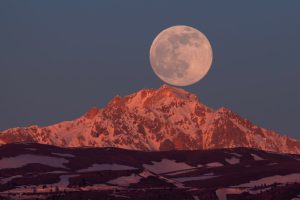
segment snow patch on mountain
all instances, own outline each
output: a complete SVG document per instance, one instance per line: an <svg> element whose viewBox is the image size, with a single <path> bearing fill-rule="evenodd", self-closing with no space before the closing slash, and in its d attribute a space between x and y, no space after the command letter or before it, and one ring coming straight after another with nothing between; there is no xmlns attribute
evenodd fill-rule
<svg viewBox="0 0 300 200"><path fill-rule="evenodd" d="M143 167L155 173L160 174L164 173L177 171L190 169L195 167L189 165L185 163L177 162L175 160L163 159L162 160L158 162L154 161L151 162L154 164L143 164Z"/></svg>
<svg viewBox="0 0 300 200"><path fill-rule="evenodd" d="M266 177L256 180L251 181L248 183L241 184L234 187L253 187L258 185L262 185L266 184L267 185L271 185L274 183L286 184L287 183L299 183L300 181L300 173L292 173L294 174L282 175L278 175Z"/></svg>
<svg viewBox="0 0 300 200"><path fill-rule="evenodd" d="M63 158L52 157L48 156L44 156L27 154L22 154L24 155L20 155L13 157L5 157L0 160L0 169L13 168L19 168L32 163L37 163L46 165L54 167L66 168L66 166L64 164L68 163L69 161Z"/></svg>
<svg viewBox="0 0 300 200"><path fill-rule="evenodd" d="M255 161L258 161L265 160L259 156L255 154L251 154L251 155Z"/></svg>
<svg viewBox="0 0 300 200"><path fill-rule="evenodd" d="M72 158L76 156L72 154L60 153L52 152L51 154L63 157Z"/></svg>
<svg viewBox="0 0 300 200"><path fill-rule="evenodd" d="M137 169L137 168L129 166L122 165L116 164L93 164L93 165L85 169L81 169L76 172L87 172L102 171L109 170L113 171L128 170L133 170Z"/></svg>
<svg viewBox="0 0 300 200"><path fill-rule="evenodd" d="M139 176L135 174L131 174L130 176L125 176L119 177L115 179L108 181L107 183L119 186L124 186L122 187L128 186L132 184L138 183L141 179L141 176Z"/></svg>
<svg viewBox="0 0 300 200"><path fill-rule="evenodd" d="M212 163L208 163L207 162L206 167L220 167L224 166L222 163L218 162L210 162Z"/></svg>
<svg viewBox="0 0 300 200"><path fill-rule="evenodd" d="M174 178L174 180L181 182L195 181L200 180L204 180L214 178L219 176L213 175L202 175L200 176L192 176L186 177Z"/></svg>
<svg viewBox="0 0 300 200"><path fill-rule="evenodd" d="M233 165L236 164L240 163L240 159L239 159L235 157L230 157L232 158L226 158L225 161L228 162L228 163Z"/></svg>

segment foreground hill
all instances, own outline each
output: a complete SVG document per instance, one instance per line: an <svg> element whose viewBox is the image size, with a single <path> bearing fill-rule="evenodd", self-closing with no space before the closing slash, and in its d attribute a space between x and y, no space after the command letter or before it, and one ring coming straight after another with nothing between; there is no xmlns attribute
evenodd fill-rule
<svg viewBox="0 0 300 200"><path fill-rule="evenodd" d="M230 110L225 108L214 110L201 103L195 95L181 89L164 85L158 89L144 89L138 92L125 97L116 97L109 102L103 109L93 108L84 115L75 120L63 122L45 127L34 126L13 128L0 132L0 144L6 144L16 142L35 142L66 147L90 146L105 147L115 147L140 150L161 150L184 149L189 150L240 147L249 147L278 152L295 153L300 153L300 142L287 136L281 136L273 131L258 127Z"/></svg>
<svg viewBox="0 0 300 200"><path fill-rule="evenodd" d="M196 199L217 199L221 200L228 199L292 199L300 195L300 155L274 153L248 148L241 148L210 150L146 152L113 148L62 148L54 146L30 143L24 144L19 143L0 146L0 199L126 199Z"/></svg>

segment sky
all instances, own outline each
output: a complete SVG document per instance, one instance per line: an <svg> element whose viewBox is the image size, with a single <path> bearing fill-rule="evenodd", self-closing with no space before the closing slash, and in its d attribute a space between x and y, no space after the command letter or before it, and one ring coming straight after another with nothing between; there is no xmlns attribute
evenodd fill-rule
<svg viewBox="0 0 300 200"><path fill-rule="evenodd" d="M261 1L257 0L247 1L199 1L160 0L94 1L30 1L0 0L0 130L18 126L38 125L43 126L79 117L93 106L104 107L114 95L126 96L143 88L157 88L164 83L154 74L149 61L149 49L154 38L162 30L174 25L187 25L198 29L205 34L211 43L214 57L212 66L206 77L196 84L182 88L197 95L201 102L215 109L224 106L229 108L258 125L300 139L300 128L299 124L300 104L300 1L285 0Z"/></svg>

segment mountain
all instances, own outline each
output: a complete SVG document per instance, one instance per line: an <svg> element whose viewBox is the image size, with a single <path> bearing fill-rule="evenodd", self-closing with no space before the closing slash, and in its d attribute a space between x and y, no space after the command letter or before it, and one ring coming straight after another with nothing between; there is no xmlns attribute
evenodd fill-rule
<svg viewBox="0 0 300 200"><path fill-rule="evenodd" d="M182 89L172 87L164 85L157 89L143 89L130 95L123 97L118 96L113 98L104 108L92 108L84 115L74 120L63 122L49 126L43 127L34 126L13 128L0 132L0 143L5 144L17 142L35 142L66 147L90 146L105 147L115 147L147 151L160 150L184 149L188 150L243 147L248 147L271 151L289 153L300 153L300 142L292 138L285 136L281 136L273 131L258 127L227 108L222 108L214 110L200 102L197 96Z"/></svg>
<svg viewBox="0 0 300 200"><path fill-rule="evenodd" d="M197 200L256 199L271 199L275 200L290 199L300 199L300 155L275 153L247 148L215 149L211 150L157 151L148 152L113 148L94 148L88 147L68 148L32 143L6 144L0 147L0 199L49 199L53 200L70 199L74 200L85 199L117 199L122 200L129 199L170 200L176 199Z"/></svg>

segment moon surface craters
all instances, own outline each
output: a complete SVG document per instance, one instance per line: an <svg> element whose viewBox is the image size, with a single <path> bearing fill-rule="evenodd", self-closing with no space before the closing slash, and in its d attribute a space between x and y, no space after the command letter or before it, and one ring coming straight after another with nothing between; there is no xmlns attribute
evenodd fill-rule
<svg viewBox="0 0 300 200"><path fill-rule="evenodd" d="M153 69L156 74L164 81L170 84L174 85L183 86L192 84L196 82L202 78L207 72L211 64L212 58L212 54L210 45L208 41L204 35L199 31L193 28L185 26L176 26L165 30L160 33L154 40L151 47L150 52L150 62Z"/></svg>

